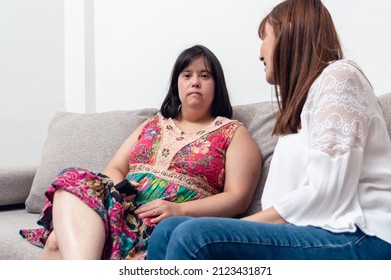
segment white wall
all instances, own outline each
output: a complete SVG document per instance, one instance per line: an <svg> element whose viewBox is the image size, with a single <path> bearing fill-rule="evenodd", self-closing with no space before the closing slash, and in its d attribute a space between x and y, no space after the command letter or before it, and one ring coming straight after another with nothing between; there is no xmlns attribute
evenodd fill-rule
<svg viewBox="0 0 391 280"><path fill-rule="evenodd" d="M116 0L111 2L101 0L95 1L96 77L97 111L118 109L137 108L146 106L159 107L166 93L172 68L177 57L182 50L195 44L203 44L212 50L220 60L225 71L227 83L233 104L254 102L261 99L263 94L271 92L268 88L264 91L263 68L258 60L259 52L259 39L257 33L258 26L260 19L277 1L248 0L244 1L230 0L196 0L190 1L174 0L156 1L150 0L136 1Z"/></svg>
<svg viewBox="0 0 391 280"><path fill-rule="evenodd" d="M55 112L64 106L64 24L63 1L55 0L0 0L0 134L0 166L34 165L38 163L48 124Z"/></svg>
<svg viewBox="0 0 391 280"><path fill-rule="evenodd" d="M177 56L182 50L195 44L204 44L216 54L224 68L233 105L271 100L271 88L264 80L264 70L258 60L260 40L257 35L258 22L279 1L275 0L185 0L61 0L0 0L0 99L2 107L0 111L0 166L35 164L39 162L42 147L46 134L47 126L55 111L62 109L65 101L66 110L78 112L104 111L145 107L159 107L166 93L172 67ZM387 1L323 0L333 17L340 35L347 57L356 61L364 70L374 86L376 95L391 91L391 42L389 34L391 23Z"/></svg>
<svg viewBox="0 0 391 280"><path fill-rule="evenodd" d="M344 49L346 57L352 59L360 65L371 82L376 94L380 95L391 91L391 10L389 6L389 1L379 0L366 1L348 0L339 1L337 0L322 0L332 15L341 39Z"/></svg>
<svg viewBox="0 0 391 280"><path fill-rule="evenodd" d="M106 1L98 0L95 4L95 19L96 105L97 111L138 108L147 106L159 107L166 93L172 67L177 56L183 49L194 44L203 44L211 49L217 56L224 67L231 98L233 104L242 104L261 101L271 100L271 86L264 81L264 70L258 59L260 41L257 34L258 23L274 5L281 1L248 0L244 1L230 0L195 0L191 1L173 0L158 1L150 0L137 1L119 0ZM391 41L389 36L391 23L387 1L324 0L336 23L347 57L356 61L364 70L372 82L376 93L380 94L391 91L391 85L389 81L391 74Z"/></svg>

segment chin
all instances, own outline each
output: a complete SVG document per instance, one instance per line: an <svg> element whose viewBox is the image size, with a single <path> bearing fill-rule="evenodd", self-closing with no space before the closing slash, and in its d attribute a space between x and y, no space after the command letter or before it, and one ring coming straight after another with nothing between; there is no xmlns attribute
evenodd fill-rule
<svg viewBox="0 0 391 280"><path fill-rule="evenodd" d="M273 77L266 77L267 84L268 83L271 85L276 85L275 81Z"/></svg>
<svg viewBox="0 0 391 280"><path fill-rule="evenodd" d="M273 85L277 84L275 83L274 72L272 71L270 71L270 69L266 70L265 68L265 78L268 83L272 85Z"/></svg>

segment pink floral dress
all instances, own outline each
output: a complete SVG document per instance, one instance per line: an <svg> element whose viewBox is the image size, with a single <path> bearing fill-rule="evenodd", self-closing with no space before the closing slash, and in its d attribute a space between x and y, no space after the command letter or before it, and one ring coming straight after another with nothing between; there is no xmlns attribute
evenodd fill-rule
<svg viewBox="0 0 391 280"><path fill-rule="evenodd" d="M148 218L141 218L133 212L139 206L155 199L163 199L178 203L204 198L219 193L223 191L225 174L225 158L227 149L237 128L241 126L240 122L221 117L217 117L209 126L202 130L192 133L181 132L175 125L174 121L158 114L148 120L139 137L139 140L132 150L129 156L129 172L126 177L130 181L136 181L140 183L139 192L133 203L124 201L114 187L112 180L103 174L79 168L70 168L63 170L47 189L45 204L38 221L42 228L34 229L24 229L20 231L21 235L35 245L43 248L49 234L52 230L52 205L54 193L57 188L62 188L78 197L101 216L104 222L106 233L106 239L102 259L145 259L149 238L155 226Z"/></svg>

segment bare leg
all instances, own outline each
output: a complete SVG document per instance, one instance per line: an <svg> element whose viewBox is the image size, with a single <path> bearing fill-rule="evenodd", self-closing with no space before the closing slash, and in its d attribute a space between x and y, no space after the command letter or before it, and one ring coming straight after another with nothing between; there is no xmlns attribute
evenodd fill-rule
<svg viewBox="0 0 391 280"><path fill-rule="evenodd" d="M49 235L49 236L45 244L45 246L41 257L45 260L61 260L62 258L62 256L58 246L54 231L52 231Z"/></svg>
<svg viewBox="0 0 391 280"><path fill-rule="evenodd" d="M100 259L101 257L105 240L105 233L103 221L99 215L94 210L90 208L76 196L60 188L55 192L53 204L53 228L61 256L65 259Z"/></svg>

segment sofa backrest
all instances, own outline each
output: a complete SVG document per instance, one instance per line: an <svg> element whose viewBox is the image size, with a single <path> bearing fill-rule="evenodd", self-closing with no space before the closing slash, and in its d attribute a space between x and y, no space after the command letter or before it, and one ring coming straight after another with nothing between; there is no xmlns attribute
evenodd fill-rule
<svg viewBox="0 0 391 280"><path fill-rule="evenodd" d="M277 137L271 135L274 127L276 114L278 110L278 107L276 103L268 102L260 102L251 104L234 106L233 110L234 110L233 118L238 120L243 123L257 144L261 152L262 158L262 166L261 177L258 182L256 190L249 208L245 214L252 214L262 209L261 200L263 189L265 183L275 146L277 141Z"/></svg>
<svg viewBox="0 0 391 280"><path fill-rule="evenodd" d="M150 108L130 111L115 111L102 113L82 114L65 112L57 113L49 126L48 135L43 150L41 163L36 174L30 194L26 201L26 208L29 212L40 213L44 202L44 191L61 169L68 167L81 167L93 170L102 171L122 143L136 127L149 117L157 113L157 109ZM275 122L275 116L278 110L277 104L270 102L260 102L251 104L234 106L233 118L239 120L245 125L257 144L261 151L263 163L261 177L258 183L256 191L250 206L246 214L254 213L262 209L261 198L277 138L271 135ZM391 93L379 96L379 100L387 124L389 135L391 135Z"/></svg>
<svg viewBox="0 0 391 280"><path fill-rule="evenodd" d="M57 112L49 126L46 140L43 148L41 161L34 179L30 193L26 201L26 208L28 212L39 213L43 206L45 198L44 193L49 185L62 169L69 167L81 167L91 170L102 171L128 136L145 120L149 117L157 113L158 109L139 109L141 110L123 111L115 111L100 113L85 114L66 112Z"/></svg>

